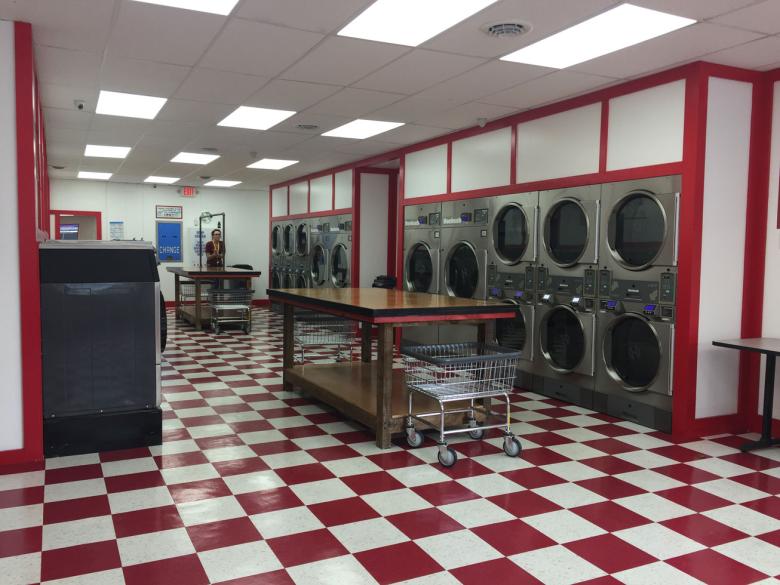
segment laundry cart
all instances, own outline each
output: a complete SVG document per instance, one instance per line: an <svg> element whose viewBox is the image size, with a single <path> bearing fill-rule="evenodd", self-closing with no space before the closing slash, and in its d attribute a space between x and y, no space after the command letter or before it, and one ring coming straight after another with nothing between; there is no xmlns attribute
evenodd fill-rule
<svg viewBox="0 0 780 585"><path fill-rule="evenodd" d="M503 428L504 438L503 448L506 454L514 458L521 453L521 444L511 431L509 394L512 390L520 353L500 346L475 342L453 344L413 345L402 347L408 398L408 412L405 427L407 442L412 447L420 447L424 438L415 428L415 421L439 430L438 459L443 466L450 467L457 462L456 452L447 446L446 435L458 433L468 433L471 438L477 440L483 437L486 429ZM506 403L506 417L501 423L478 425L475 414L479 412L485 415L486 424L492 415L485 407L477 404L480 400L502 396ZM428 398L438 403L438 411L414 414L414 395ZM459 413L466 414L465 425L445 429L445 416Z"/></svg>
<svg viewBox="0 0 780 585"><path fill-rule="evenodd" d="M294 324L294 341L296 353L300 352L300 364L305 361L307 350L335 348L336 352L335 357L337 361L343 359L351 359L353 346L355 339L355 323L348 319L328 314L318 313L313 311L296 309Z"/></svg>
<svg viewBox="0 0 780 585"><path fill-rule="evenodd" d="M252 320L251 304L254 290L250 289L221 289L211 288L208 293L208 298L211 314L211 326L215 334L219 334L223 325L228 324L236 324L241 326L245 333L249 334L251 330Z"/></svg>

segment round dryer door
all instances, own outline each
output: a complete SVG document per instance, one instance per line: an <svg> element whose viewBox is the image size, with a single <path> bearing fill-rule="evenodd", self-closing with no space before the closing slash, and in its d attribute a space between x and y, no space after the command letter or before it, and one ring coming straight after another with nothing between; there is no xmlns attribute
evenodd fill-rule
<svg viewBox="0 0 780 585"><path fill-rule="evenodd" d="M527 339L527 324L522 312L518 311L513 319L496 319L496 338L498 345L517 351L523 351L525 347ZM504 303L517 305L517 303L508 300Z"/></svg>
<svg viewBox="0 0 780 585"><path fill-rule="evenodd" d="M307 254L308 248L308 226L305 224L301 224L296 227L295 244L295 250L298 255L303 256Z"/></svg>
<svg viewBox="0 0 780 585"><path fill-rule="evenodd" d="M564 267L572 266L577 263L585 251L588 240L588 219L585 211L578 201L571 199L563 199L552 207L545 218L544 233L545 246L553 261L558 265Z"/></svg>
<svg viewBox="0 0 780 585"><path fill-rule="evenodd" d="M541 346L543 355L553 368L563 372L569 372L575 369L585 356L586 347L584 330L580 321L575 312L568 307L560 306L552 309L546 316L541 325Z"/></svg>
<svg viewBox="0 0 780 585"><path fill-rule="evenodd" d="M464 298L472 298L477 290L479 281L479 263L474 248L466 242L460 242L451 250L447 258L446 267L446 285L449 293L454 296Z"/></svg>
<svg viewBox="0 0 780 585"><path fill-rule="evenodd" d="M313 286L322 286L326 282L327 276L327 263L325 250L322 245L318 244L314 247L311 257L310 272Z"/></svg>
<svg viewBox="0 0 780 585"><path fill-rule="evenodd" d="M284 227L283 236L283 249L285 254L293 254L293 227L290 223Z"/></svg>
<svg viewBox="0 0 780 585"><path fill-rule="evenodd" d="M660 343L655 331L647 320L638 315L624 314L613 321L607 329L603 341L603 355L608 373L628 391L638 392L646 389L657 377L661 363Z"/></svg>
<svg viewBox="0 0 780 585"><path fill-rule="evenodd" d="M282 239L281 232L282 231L281 226L277 225L272 228L272 249L273 253L278 254L282 252L281 239Z"/></svg>
<svg viewBox="0 0 780 585"><path fill-rule="evenodd" d="M282 288L282 285L280 275L278 271L274 271L273 270L271 280L272 278L271 287L271 288L276 289Z"/></svg>
<svg viewBox="0 0 780 585"><path fill-rule="evenodd" d="M347 250L345 244L338 244L332 249L331 272L331 280L334 285L339 288L347 287L349 283L349 259Z"/></svg>
<svg viewBox="0 0 780 585"><path fill-rule="evenodd" d="M651 193L643 191L635 191L620 200L610 213L608 228L608 245L613 256L620 264L629 269L639 270L649 266L662 250L667 230L666 217L663 207Z"/></svg>
<svg viewBox="0 0 780 585"><path fill-rule="evenodd" d="M433 261L430 248L425 243L418 243L408 252L406 267L406 284L407 290L414 292L429 292L434 278L434 270Z"/></svg>
<svg viewBox="0 0 780 585"><path fill-rule="evenodd" d="M494 251L501 262L511 265L518 263L525 253L529 243L529 234L528 219L523 209L520 205L513 203L507 205L500 209L493 222L492 239Z"/></svg>

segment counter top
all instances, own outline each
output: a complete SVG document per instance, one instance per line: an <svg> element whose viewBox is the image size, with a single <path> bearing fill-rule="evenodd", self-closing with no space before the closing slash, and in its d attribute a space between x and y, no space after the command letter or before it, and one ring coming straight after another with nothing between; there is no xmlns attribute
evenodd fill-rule
<svg viewBox="0 0 780 585"><path fill-rule="evenodd" d="M165 269L171 273L190 278L203 277L228 276L251 277L257 277L261 275L261 272L257 270L247 270L238 268L226 267L209 267L205 266L201 268L197 266L190 267L174 266L170 266Z"/></svg>
<svg viewBox="0 0 780 585"><path fill-rule="evenodd" d="M713 341L713 345L747 351L751 351L771 355L780 355L780 339L776 338L746 338L742 339L733 339Z"/></svg>

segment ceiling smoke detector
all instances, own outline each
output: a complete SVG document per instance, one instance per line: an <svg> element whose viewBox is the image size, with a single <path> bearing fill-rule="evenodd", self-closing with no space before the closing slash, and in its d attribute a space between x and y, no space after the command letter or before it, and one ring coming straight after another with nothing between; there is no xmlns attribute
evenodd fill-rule
<svg viewBox="0 0 780 585"><path fill-rule="evenodd" d="M319 126L315 124L300 124L296 125L297 128L303 130L315 130L319 129Z"/></svg>
<svg viewBox="0 0 780 585"><path fill-rule="evenodd" d="M482 26L481 29L485 34L492 37L502 39L518 37L530 31L532 26L528 23L517 21L513 21L511 22L503 22L489 23Z"/></svg>

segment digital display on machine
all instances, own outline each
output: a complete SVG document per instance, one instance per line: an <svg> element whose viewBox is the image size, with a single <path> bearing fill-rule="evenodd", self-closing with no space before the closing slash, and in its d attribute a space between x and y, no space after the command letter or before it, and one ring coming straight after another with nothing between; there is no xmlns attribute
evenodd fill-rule
<svg viewBox="0 0 780 585"><path fill-rule="evenodd" d="M473 216L471 212L464 212L460 214L460 216L461 222L465 223L473 221L472 220Z"/></svg>
<svg viewBox="0 0 780 585"><path fill-rule="evenodd" d="M516 297L514 298L522 298L523 296L523 291L516 291L514 296Z"/></svg>
<svg viewBox="0 0 780 585"><path fill-rule="evenodd" d="M654 304L649 304L644 306L644 312L647 313L654 313L656 309L656 305Z"/></svg>
<svg viewBox="0 0 780 585"><path fill-rule="evenodd" d="M617 301L613 300L608 300L606 305L607 309L614 310L617 306Z"/></svg>
<svg viewBox="0 0 780 585"><path fill-rule="evenodd" d="M428 220L428 219L426 216L422 215L420 216L418 216L418 224L421 225L426 225Z"/></svg>

